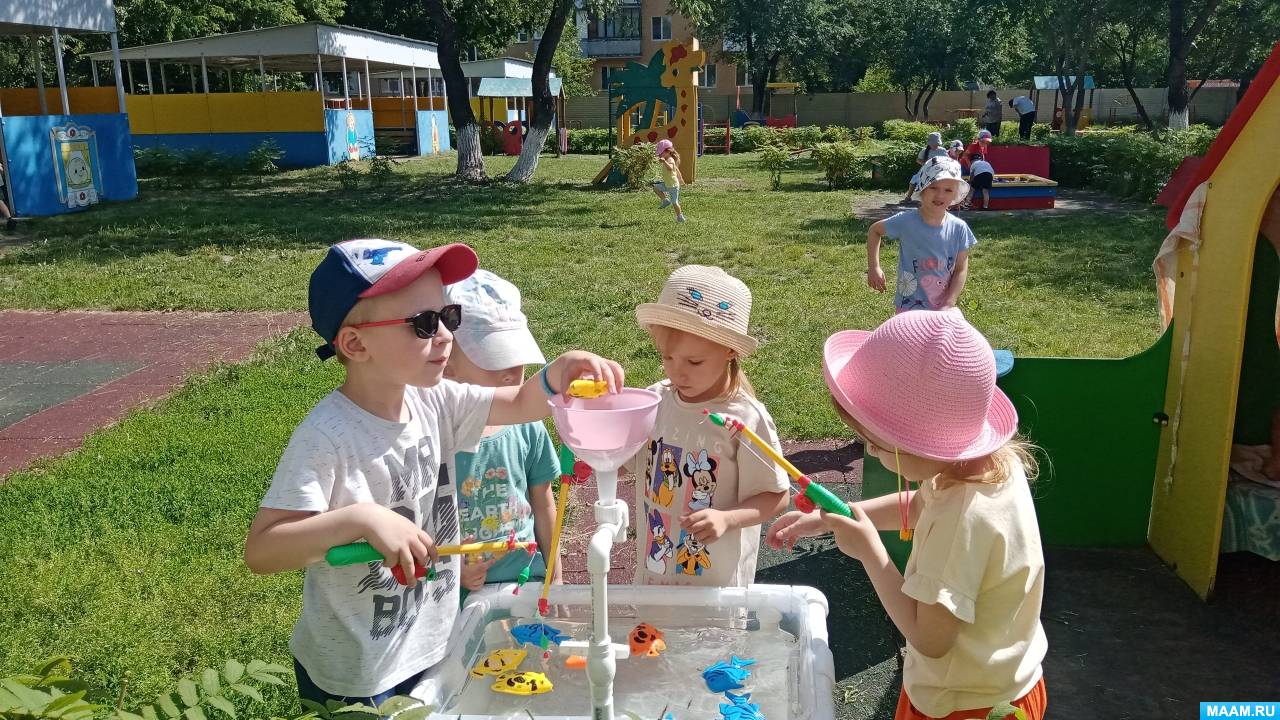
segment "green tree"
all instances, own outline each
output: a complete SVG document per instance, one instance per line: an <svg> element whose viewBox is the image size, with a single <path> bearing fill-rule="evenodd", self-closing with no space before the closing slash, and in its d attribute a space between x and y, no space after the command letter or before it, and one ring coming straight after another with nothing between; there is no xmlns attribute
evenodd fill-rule
<svg viewBox="0 0 1280 720"><path fill-rule="evenodd" d="M928 119L931 99L937 91L958 88L960 80L980 79L993 84L1002 81L1009 72L1012 59L1022 48L1024 32L1012 4L977 0L873 0L865 5L864 13L873 30L870 38L874 44L871 56L875 64L888 70L888 81L903 93L904 110L911 119Z"/></svg>
<svg viewBox="0 0 1280 720"><path fill-rule="evenodd" d="M779 67L800 56L804 48L814 46L819 40L833 37L833 19L839 11L836 0L772 0L763 3L756 0L671 0L671 7L685 15L694 26L695 31L705 43L718 43L735 49L724 54L737 55L740 63L747 67L752 85L752 116L761 118L767 110L767 82L776 81Z"/></svg>
<svg viewBox="0 0 1280 720"><path fill-rule="evenodd" d="M593 60L583 56L579 36L575 28L566 28L552 58L552 67L562 81L563 91L567 97L579 97L596 95L596 91L591 82L593 70Z"/></svg>
<svg viewBox="0 0 1280 720"><path fill-rule="evenodd" d="M1166 56L1163 39L1165 4L1159 0L1109 0L1106 4L1103 20L1096 33L1099 52L1095 76L1096 81L1103 85L1122 84L1127 90L1141 121L1151 131L1156 127L1135 88L1147 87L1161 79L1163 72L1162 64Z"/></svg>
<svg viewBox="0 0 1280 720"><path fill-rule="evenodd" d="M1057 78L1063 111L1063 132L1074 136L1086 96L1084 82L1086 75L1090 74L1098 54L1098 37L1094 29L1101 25L1105 16L1105 4L1096 0L1048 0L1040 4L1027 6L1035 19L1033 32L1038 33L1045 42L1041 48L1042 58Z"/></svg>

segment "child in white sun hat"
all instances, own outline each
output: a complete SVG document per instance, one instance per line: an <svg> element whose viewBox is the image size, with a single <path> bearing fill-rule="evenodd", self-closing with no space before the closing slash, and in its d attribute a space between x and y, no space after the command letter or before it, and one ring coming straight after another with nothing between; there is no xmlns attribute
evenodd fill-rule
<svg viewBox="0 0 1280 720"><path fill-rule="evenodd" d="M963 719L987 717L992 707L1009 701L1031 720L1043 719L1047 702L1042 666L1048 643L1040 619L1046 568L1029 481L1037 468L1029 446L1016 438L1017 411L997 385L992 348L955 308L944 312L918 311L896 315L873 332L847 331L834 334L825 343L823 363L828 389L838 415L863 441L865 451L907 481L907 491L850 504L852 518L825 513L787 513L769 528L766 540L775 548L791 546L800 538L832 532L841 551L862 563L885 609L908 643L895 720ZM897 530L914 543L902 574L887 555L878 531Z"/></svg>
<svg viewBox="0 0 1280 720"><path fill-rule="evenodd" d="M777 430L766 408L757 399L739 364L758 347L749 330L752 295L744 283L717 267L690 265L676 269L667 280L657 302L636 307L637 322L654 338L667 379L648 388L662 396L649 444L631 466L637 470L636 497L637 582L641 584L723 586L745 586L754 582L760 536L758 526L786 507L788 482L783 470L750 451L740 451L742 445L728 433L707 421L704 411L734 416L779 450Z"/></svg>
<svg viewBox="0 0 1280 720"><path fill-rule="evenodd" d="M546 566L542 549L550 548L557 517L552 481L561 474L557 454L545 425L539 421L513 425L486 425L476 448L455 453L459 492L458 497L459 523L463 542L487 542L506 539L514 532L517 542L537 541L539 549L531 565L523 551L490 557L465 559L461 574L462 596L482 588L486 583L514 583L523 569L529 565L532 579L545 578ZM542 366L546 362L522 312L520 291L512 284L488 270L479 269L467 279L445 287L446 303L461 305L464 322L454 333L455 347L443 374L451 380L483 387L508 387L523 384L526 366ZM554 572L558 580L560 567L557 563Z"/></svg>
<svg viewBox="0 0 1280 720"><path fill-rule="evenodd" d="M968 183L962 179L959 163L945 156L931 158L926 161L911 197L920 201L920 207L898 213L871 226L867 235L868 285L879 293L886 290L886 277L880 266L879 251L882 238L897 239L900 244L895 302L896 312L918 309L940 310L956 306L968 275L968 253L978 240L963 220L948 212L948 208L964 199L969 193Z"/></svg>

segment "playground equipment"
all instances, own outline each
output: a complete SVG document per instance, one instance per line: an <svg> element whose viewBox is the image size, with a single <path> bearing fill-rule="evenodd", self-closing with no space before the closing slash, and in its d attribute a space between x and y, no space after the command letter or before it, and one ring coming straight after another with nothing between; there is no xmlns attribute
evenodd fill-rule
<svg viewBox="0 0 1280 720"><path fill-rule="evenodd" d="M498 587L471 594L456 623L447 658L426 673L411 695L436 708L431 720L486 720L523 716L609 720L631 715L652 720L668 716L679 718L718 718L726 697L706 687L701 673L722 663L732 667L734 656L756 660L737 695L748 692L769 720L834 720L833 669L825 625L826 602L816 590L795 586L754 585L749 588L703 588L620 585L609 587L610 616L607 630L615 637L625 637L651 613L670 618L662 627L664 650L659 657L630 653L617 659L612 716L597 707L587 712L594 684L590 673L573 668L584 643L565 639L553 648L557 657L536 663L533 652L520 670L542 672L556 687L551 693L519 697L497 694L490 688L494 676L473 677L470 671L497 649L512 647L512 630L527 621L532 608L527 601ZM561 611L553 623L574 638L593 634L592 589L581 585L557 585L551 599ZM748 624L725 618L728 613L748 617Z"/></svg>
<svg viewBox="0 0 1280 720"><path fill-rule="evenodd" d="M3 167L4 184L0 197L17 216L53 215L83 209L102 200L130 200L138 194L128 114L124 98L118 52L115 13L112 0L85 0L74 3L40 3L39 9L28 3L0 3L0 36L27 36L23 60L34 65L37 88L0 89L0 163ZM94 88L71 88L67 87L61 31L110 35L112 50L104 53L114 69L115 87L98 87L97 66L93 67ZM44 36L51 36L58 87L46 90L39 46Z"/></svg>
<svg viewBox="0 0 1280 720"><path fill-rule="evenodd" d="M735 91L735 111L733 115L733 125L740 128L755 125L761 125L761 119L765 127L778 127L793 128L798 126L798 96L801 84L793 82L771 82L766 84L765 89L767 97L765 107L771 107L774 96L778 94L786 94L791 96L791 114L779 117L769 115L767 110L762 119L753 117L741 108L741 91L743 86L736 86Z"/></svg>
<svg viewBox="0 0 1280 720"><path fill-rule="evenodd" d="M1030 174L995 174L992 186L989 192L990 200L988 207L992 210L1033 209L1050 209L1055 206L1056 190L1058 183L1043 177ZM980 203L980 198L975 195L975 199Z"/></svg>
<svg viewBox="0 0 1280 720"><path fill-rule="evenodd" d="M265 141L274 141L283 153L281 166L306 167L369 158L375 154L375 127L415 128L419 154L449 150L447 101L433 95L431 80L440 67L435 44L356 28L318 23L302 23L129 48L119 52L129 69L127 104L134 143L140 147L167 147L178 151L209 150L230 155L244 155ZM406 121L405 98L373 98L373 75L407 72L412 90L412 124ZM274 90L276 73L301 73L312 89L308 91ZM418 71L426 71L428 98L420 99L417 94ZM143 85L133 82L133 64L140 64L147 80ZM93 63L109 58L106 52L88 54ZM256 79L256 92L236 92Z"/></svg>
<svg viewBox="0 0 1280 720"><path fill-rule="evenodd" d="M662 139L670 139L681 158L680 170L686 184L695 182L698 131L696 71L705 63L706 53L699 48L697 39L693 38L685 41L665 43L653 56L648 65L631 62L623 69L610 75L609 103L619 146L627 147L637 142L655 143ZM621 184L624 180L611 159L592 181L596 184ZM638 119L633 129L631 117L634 112Z"/></svg>
<svg viewBox="0 0 1280 720"><path fill-rule="evenodd" d="M1280 244L1280 227L1269 227L1270 237L1259 237L1265 211L1280 219L1280 166L1257 161L1274 153L1274 138L1280 134L1280 47L1278 43L1246 94L1230 116L1186 190L1169 211L1169 226L1176 226L1196 188L1203 187L1198 243L1184 241L1177 251L1173 296L1165 312L1173 322L1151 347L1135 356L1119 359L1017 358L1011 370L997 381L1018 409L1021 431L1049 457L1036 488L1036 505L1043 543L1082 546L1150 545L1202 599L1212 594L1221 540L1232 441L1255 444L1266 434L1271 408L1280 403L1280 353L1276 348L1276 289L1280 270L1272 244ZM895 475L870 456L864 460L864 497L872 497L894 491ZM881 533L892 556L901 566L910 547L893 533Z"/></svg>
<svg viewBox="0 0 1280 720"><path fill-rule="evenodd" d="M448 658L428 671L411 694L438 709L433 718L505 718L520 715L585 718L589 704L592 720L613 720L624 712L641 717L665 718L669 708L681 717L714 717L725 697L706 691L699 673L722 666L760 699L759 703L773 720L833 720L833 668L825 630L826 602L810 588L757 585L747 588L607 586L611 545L628 534L627 504L617 499L617 469L645 443L657 413L658 395L646 390L626 388L614 394L550 399L554 421L565 445L595 470L599 498L593 508L598 524L587 549L591 586L544 586L544 594L559 610L553 622L540 601L537 621L533 602L498 587L472 594L454 626ZM529 664L522 648L531 643L543 649L541 664ZM562 450L562 471L581 478L572 455ZM726 663L737 658L755 658L749 677L734 670L746 662ZM664 613L672 617L658 629L645 616ZM579 385L580 394L595 395L595 388ZM564 655L563 664L550 655ZM614 636L627 639L615 645Z"/></svg>
<svg viewBox="0 0 1280 720"><path fill-rule="evenodd" d="M531 78L527 77L485 77L480 80L478 89L471 100L471 104L482 124L494 126L503 136L503 152L508 155L518 155L530 123L530 100L533 95ZM553 120L553 135L559 138L564 108L564 98L561 78L549 77L549 89L555 101L556 111Z"/></svg>

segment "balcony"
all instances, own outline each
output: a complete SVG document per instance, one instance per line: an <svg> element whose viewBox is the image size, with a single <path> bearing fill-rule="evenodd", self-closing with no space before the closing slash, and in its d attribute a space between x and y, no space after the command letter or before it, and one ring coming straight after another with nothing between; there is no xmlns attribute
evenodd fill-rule
<svg viewBox="0 0 1280 720"><path fill-rule="evenodd" d="M639 37L631 38L581 38L581 44L583 56L593 58L616 57L639 57L641 53L641 41Z"/></svg>

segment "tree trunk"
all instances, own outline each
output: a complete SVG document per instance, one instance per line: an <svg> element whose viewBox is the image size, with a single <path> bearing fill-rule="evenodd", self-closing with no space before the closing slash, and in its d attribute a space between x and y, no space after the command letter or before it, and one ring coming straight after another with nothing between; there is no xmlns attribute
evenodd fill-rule
<svg viewBox="0 0 1280 720"><path fill-rule="evenodd" d="M468 82L461 67L462 50L455 21L449 11L444 5L445 0L426 0L426 5L438 35L438 57L445 82L449 109L454 125L457 130L458 152L456 176L467 182L481 182L487 179L480 140L481 129L473 112L467 90Z"/></svg>
<svg viewBox="0 0 1280 720"><path fill-rule="evenodd" d="M549 76L552 58L563 34L568 18L574 7L574 0L556 0L537 50L532 71L532 102L530 106L529 129L524 139L519 157L514 167L503 178L509 182L526 183L532 181L555 111L555 99L550 93Z"/></svg>
<svg viewBox="0 0 1280 720"><path fill-rule="evenodd" d="M769 73L766 64L759 69L753 69L751 80L753 96L752 101L752 118L763 124L765 117L764 113L766 105Z"/></svg>
<svg viewBox="0 0 1280 720"><path fill-rule="evenodd" d="M1147 112L1133 85L1131 77L1126 77L1122 79L1125 87L1134 103L1135 109L1141 120L1149 131L1155 131L1154 123Z"/></svg>
<svg viewBox="0 0 1280 720"><path fill-rule="evenodd" d="M1206 0L1189 29L1185 26L1186 8L1186 0L1169 0L1169 27L1168 100L1169 114L1168 125L1170 129L1183 129L1189 125L1188 108L1190 100L1186 77L1186 65L1187 57L1194 42L1220 4L1220 0Z"/></svg>
<svg viewBox="0 0 1280 720"><path fill-rule="evenodd" d="M927 94L924 99L923 104L923 119L928 122L929 119L929 109L931 101L937 89L937 84L931 82L928 86Z"/></svg>
<svg viewBox="0 0 1280 720"><path fill-rule="evenodd" d="M1186 78L1185 57L1171 49L1168 74L1168 128L1173 129L1182 129L1188 127L1188 109L1189 99Z"/></svg>

